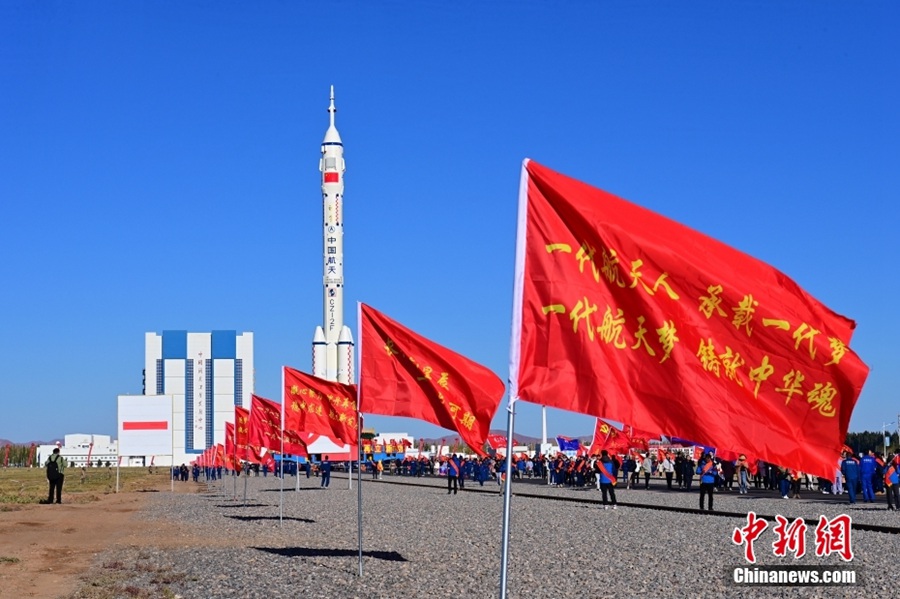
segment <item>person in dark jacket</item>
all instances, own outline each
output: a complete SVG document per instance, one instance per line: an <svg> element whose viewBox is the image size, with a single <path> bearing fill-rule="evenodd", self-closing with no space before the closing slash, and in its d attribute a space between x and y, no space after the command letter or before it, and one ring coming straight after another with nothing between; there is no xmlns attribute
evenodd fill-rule
<svg viewBox="0 0 900 599"><path fill-rule="evenodd" d="M66 461L64 457L60 455L60 448L56 447L45 463L44 466L47 471L47 475L49 486L48 498L47 503L53 504L55 495L55 504L61 504L61 496L64 479L65 477L64 472L66 465Z"/></svg>
<svg viewBox="0 0 900 599"><path fill-rule="evenodd" d="M320 487L324 488L328 488L330 481L330 477L332 466L328 455L324 455L322 461L320 465L321 473L321 480Z"/></svg>

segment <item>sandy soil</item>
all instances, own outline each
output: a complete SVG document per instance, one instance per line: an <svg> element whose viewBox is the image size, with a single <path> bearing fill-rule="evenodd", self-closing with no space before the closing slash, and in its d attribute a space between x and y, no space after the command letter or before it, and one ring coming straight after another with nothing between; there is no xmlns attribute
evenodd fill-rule
<svg viewBox="0 0 900 599"><path fill-rule="evenodd" d="M66 494L64 488L62 505L31 504L12 507L12 511L0 511L0 597L48 599L68 595L74 591L97 554L117 545L141 547L150 545L167 546L176 536L180 546L185 546L184 535L177 535L163 523L133 519L132 514L140 508L151 492L137 492L95 495L90 498ZM203 485L176 485L176 492L202 492ZM170 491L167 483L158 491Z"/></svg>

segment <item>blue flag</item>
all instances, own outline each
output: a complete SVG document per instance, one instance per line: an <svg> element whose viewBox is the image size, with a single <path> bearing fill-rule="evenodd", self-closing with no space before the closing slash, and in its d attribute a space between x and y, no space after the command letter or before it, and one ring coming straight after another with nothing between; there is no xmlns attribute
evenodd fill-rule
<svg viewBox="0 0 900 599"><path fill-rule="evenodd" d="M560 451L576 451L580 449L580 443L578 439L574 439L567 437L561 436L557 436L557 441Z"/></svg>

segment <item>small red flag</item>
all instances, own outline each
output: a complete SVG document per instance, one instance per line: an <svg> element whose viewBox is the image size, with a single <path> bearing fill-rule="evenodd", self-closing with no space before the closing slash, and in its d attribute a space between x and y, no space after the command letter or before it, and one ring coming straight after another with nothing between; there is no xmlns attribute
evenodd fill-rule
<svg viewBox="0 0 900 599"><path fill-rule="evenodd" d="M358 432L357 413L357 395L355 386L326 380L310 375L289 367L284 367L285 427L291 430L323 435L335 441L356 446Z"/></svg>
<svg viewBox="0 0 900 599"><path fill-rule="evenodd" d="M261 448L265 448L269 451L278 453L282 452L281 405L273 401L251 394L251 406L249 422L249 435L248 444L259 453ZM297 431L285 430L284 435L283 451L288 454L307 456L306 441Z"/></svg>
<svg viewBox="0 0 900 599"><path fill-rule="evenodd" d="M503 382L487 368L420 335L364 304L360 304L361 354L360 395L360 412L417 418L457 432L470 448L481 454L494 415L504 392Z"/></svg>

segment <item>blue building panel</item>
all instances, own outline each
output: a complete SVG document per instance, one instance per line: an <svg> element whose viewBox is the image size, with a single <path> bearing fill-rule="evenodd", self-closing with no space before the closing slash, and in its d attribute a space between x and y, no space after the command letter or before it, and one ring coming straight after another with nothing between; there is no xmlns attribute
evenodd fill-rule
<svg viewBox="0 0 900 599"><path fill-rule="evenodd" d="M207 448L214 446L214 390L213 386L214 384L213 359L205 360L206 376L205 375L206 383L205 385L206 389L205 406L206 412L205 416L206 434L205 439Z"/></svg>
<svg viewBox="0 0 900 599"><path fill-rule="evenodd" d="M242 401L243 395L243 361L240 359L236 359L234 366L234 406L243 407Z"/></svg>
<svg viewBox="0 0 900 599"><path fill-rule="evenodd" d="M211 340L212 357L215 359L236 359L236 344L237 332L233 330L229 331L212 331Z"/></svg>
<svg viewBox="0 0 900 599"><path fill-rule="evenodd" d="M187 330L183 331L163 331L162 336L162 359L187 359Z"/></svg>
<svg viewBox="0 0 900 599"><path fill-rule="evenodd" d="M156 359L156 394L161 396L164 392L164 377L165 375L164 360L160 359Z"/></svg>
<svg viewBox="0 0 900 599"><path fill-rule="evenodd" d="M193 361L187 360L185 366L185 444L186 452L191 452L195 449L194 444L194 419L193 400L194 396L193 379Z"/></svg>

